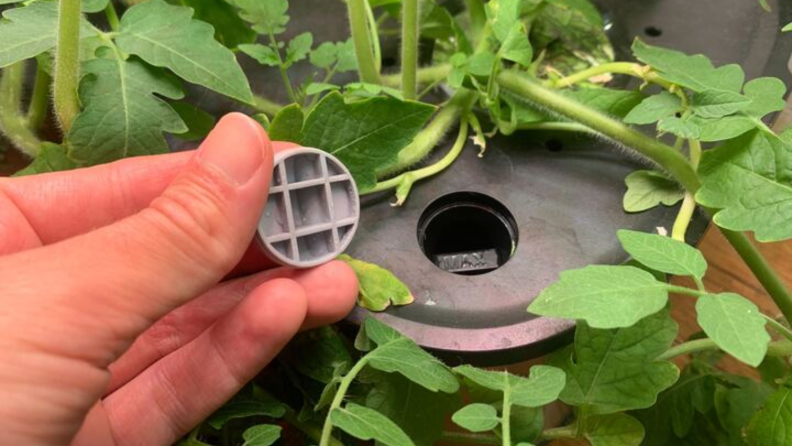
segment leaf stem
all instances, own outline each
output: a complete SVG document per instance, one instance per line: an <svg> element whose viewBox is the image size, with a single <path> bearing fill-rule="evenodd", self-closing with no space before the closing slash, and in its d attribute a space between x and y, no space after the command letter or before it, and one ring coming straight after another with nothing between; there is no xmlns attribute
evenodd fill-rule
<svg viewBox="0 0 792 446"><path fill-rule="evenodd" d="M442 64L434 66L421 68L416 69L416 82L421 85L433 83L441 81L448 77L452 69L451 64ZM398 73L381 76L382 85L392 87L399 87L402 81L402 74Z"/></svg>
<svg viewBox="0 0 792 446"><path fill-rule="evenodd" d="M49 90L51 81L51 77L43 67L41 59L36 59L37 66L31 100L27 118L29 128L34 132L40 128L46 119L49 103Z"/></svg>
<svg viewBox="0 0 792 446"><path fill-rule="evenodd" d="M578 123L564 122L541 122L539 123L531 123L521 124L517 126L516 130L556 131L560 131L579 132L596 134L597 132L586 126Z"/></svg>
<svg viewBox="0 0 792 446"><path fill-rule="evenodd" d="M511 389L507 372L504 372L504 379L505 383L503 392L503 396L501 420L502 442L502 446L511 446L511 431L510 427L511 407Z"/></svg>
<svg viewBox="0 0 792 446"><path fill-rule="evenodd" d="M672 229L672 238L681 242L685 242L688 228L696 209L696 204L693 192L686 192L678 214ZM702 152L701 143L697 140L688 140L690 151L690 164L693 169L697 170L700 163Z"/></svg>
<svg viewBox="0 0 792 446"><path fill-rule="evenodd" d="M273 116L279 112L284 106L261 96L254 94L253 99L253 107L258 111Z"/></svg>
<svg viewBox="0 0 792 446"><path fill-rule="evenodd" d="M419 9L418 0L403 0L402 5L402 56L401 60L402 76L402 92L405 99L410 100L415 99L417 91L417 79L418 45L419 36L418 27L418 11Z"/></svg>
<svg viewBox="0 0 792 446"><path fill-rule="evenodd" d="M426 128L419 132L411 143L400 152L396 164L388 168L377 172L378 178L382 178L405 169L424 159L439 142L450 128L456 124L460 116L471 107L477 97L473 91L461 89L451 98L447 105L443 106Z"/></svg>
<svg viewBox="0 0 792 446"><path fill-rule="evenodd" d="M79 112L78 84L80 79L79 49L81 18L81 0L58 0L58 36L55 54L54 81L53 87L54 109L64 133L68 133L73 121Z"/></svg>
<svg viewBox="0 0 792 446"><path fill-rule="evenodd" d="M592 78L606 74L622 74L636 77L645 81L657 84L667 89L671 89L672 84L662 79L648 67L640 64L628 62L613 62L592 67L566 77L554 80L545 81L546 86L554 88L567 88L582 82L588 81Z"/></svg>
<svg viewBox="0 0 792 446"><path fill-rule="evenodd" d="M21 117L20 105L24 78L24 62L19 62L3 69L2 76L0 80L0 131L11 141L12 145L29 156L34 157L39 151L41 142L31 130L24 118Z"/></svg>
<svg viewBox="0 0 792 446"><path fill-rule="evenodd" d="M666 289L670 292L689 295L690 296L698 297L702 297L710 294L702 290L698 290L682 286L667 284Z"/></svg>
<svg viewBox="0 0 792 446"><path fill-rule="evenodd" d="M767 322L774 331L788 340L792 342L792 331L790 329L773 318L764 314L763 313L763 317L767 320Z"/></svg>
<svg viewBox="0 0 792 446"><path fill-rule="evenodd" d="M695 192L699 187L699 181L695 171L685 157L674 149L627 126L611 118L524 77L519 73L512 71L507 71L498 75L497 79L499 84L506 90L520 98L538 104L571 120L578 122L619 143L638 152L663 167L680 183L691 192Z"/></svg>
<svg viewBox="0 0 792 446"><path fill-rule="evenodd" d="M347 0L350 26L353 42L358 63L358 67L361 81L374 84L380 84L380 78L373 52L373 46L369 29L367 9L367 0Z"/></svg>
<svg viewBox="0 0 792 446"><path fill-rule="evenodd" d="M118 31L120 27L120 23L118 15L116 10L113 4L113 0L109 0L107 6L104 11L108 21L108 23L112 31Z"/></svg>
<svg viewBox="0 0 792 446"><path fill-rule="evenodd" d="M472 34L473 34L473 40L478 42L479 39L487 22L486 13L482 0L466 0L464 1L466 9L470 17Z"/></svg>
<svg viewBox="0 0 792 446"><path fill-rule="evenodd" d="M333 425L331 419L332 411L340 409L342 403L350 386L358 374L368 364L368 355L361 358L340 381L339 386L329 408L328 413L323 426L321 434L319 446L330 446L332 438L332 431Z"/></svg>
<svg viewBox="0 0 792 446"><path fill-rule="evenodd" d="M406 199L412 184L418 181L435 175L450 166L456 159L463 150L467 140L468 130L468 123L466 118L461 120L458 136L451 150L440 160L435 164L409 172L404 173L388 180L379 183L372 189L362 192L361 195L371 194L397 188L397 200L394 204L398 206L402 205Z"/></svg>
<svg viewBox="0 0 792 446"><path fill-rule="evenodd" d="M574 425L569 425L560 427L548 429L542 432L541 437L548 440L563 439L568 439L577 438L577 427Z"/></svg>
<svg viewBox="0 0 792 446"><path fill-rule="evenodd" d="M702 351L715 350L720 350L715 342L709 338L704 338L685 342L676 346L672 347L655 359L657 361L668 361L680 356L691 354ZM774 357L784 357L792 355L792 342L784 341L769 342L767 355Z"/></svg>
<svg viewBox="0 0 792 446"><path fill-rule="evenodd" d="M269 36L270 46L274 52L277 58L278 62L278 67L289 98L293 103L298 103L298 100L292 85L285 67L284 62L280 53L280 49L278 47L278 43L273 32L270 30L268 34Z"/></svg>

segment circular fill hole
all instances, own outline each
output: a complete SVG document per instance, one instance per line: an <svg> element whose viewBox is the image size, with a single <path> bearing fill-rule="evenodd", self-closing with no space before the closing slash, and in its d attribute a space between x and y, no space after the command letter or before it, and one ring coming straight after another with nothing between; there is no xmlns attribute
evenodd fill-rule
<svg viewBox="0 0 792 446"><path fill-rule="evenodd" d="M440 268L453 273L465 275L476 275L488 273L504 265L514 254L518 241L518 233L516 221L509 210L502 204L493 198L483 194L474 192L456 192L438 198L425 209L418 222L418 241L424 254Z"/></svg>
<svg viewBox="0 0 792 446"><path fill-rule="evenodd" d="M652 37L658 37L662 36L663 32L660 28L653 26L647 26L644 31L647 36Z"/></svg>
<svg viewBox="0 0 792 446"><path fill-rule="evenodd" d="M553 152L561 152L563 149L564 145L562 141L557 139L550 139L545 142L545 146L548 151Z"/></svg>

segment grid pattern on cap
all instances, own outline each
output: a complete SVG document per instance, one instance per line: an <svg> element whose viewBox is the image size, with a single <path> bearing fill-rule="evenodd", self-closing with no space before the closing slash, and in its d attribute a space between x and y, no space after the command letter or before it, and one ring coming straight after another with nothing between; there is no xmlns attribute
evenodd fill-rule
<svg viewBox="0 0 792 446"><path fill-rule="evenodd" d="M266 209L259 223L259 234L267 249L281 263L296 266L309 266L326 261L343 252L351 240L359 217L359 201L353 179L340 162L325 152L315 149L299 149L288 153L283 159L277 160Z"/></svg>

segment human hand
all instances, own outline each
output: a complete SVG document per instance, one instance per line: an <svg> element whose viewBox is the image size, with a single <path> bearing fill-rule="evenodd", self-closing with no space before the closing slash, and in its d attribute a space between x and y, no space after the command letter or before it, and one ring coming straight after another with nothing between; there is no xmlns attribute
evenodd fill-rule
<svg viewBox="0 0 792 446"><path fill-rule="evenodd" d="M223 118L197 152L142 157L77 171L0 180L0 425L4 425L0 445L169 445L220 406L260 371L299 330L339 321L351 308L358 290L354 274L344 263L332 262L312 270L298 271L280 268L217 284L239 261L251 241L266 197L272 171L272 153L288 146L271 142L255 121L236 113Z"/></svg>

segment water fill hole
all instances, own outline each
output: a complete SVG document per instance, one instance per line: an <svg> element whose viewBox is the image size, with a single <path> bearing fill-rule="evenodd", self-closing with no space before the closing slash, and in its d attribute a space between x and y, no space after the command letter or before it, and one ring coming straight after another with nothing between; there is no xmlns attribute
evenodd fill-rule
<svg viewBox="0 0 792 446"><path fill-rule="evenodd" d="M467 275L479 275L493 271L507 263L516 250L518 239L517 224L511 212L501 203L493 198L483 194L474 192L456 192L438 198L426 208L419 219L417 231L419 245L428 259L442 269L456 274Z"/></svg>

